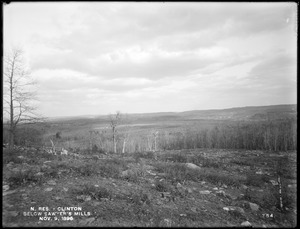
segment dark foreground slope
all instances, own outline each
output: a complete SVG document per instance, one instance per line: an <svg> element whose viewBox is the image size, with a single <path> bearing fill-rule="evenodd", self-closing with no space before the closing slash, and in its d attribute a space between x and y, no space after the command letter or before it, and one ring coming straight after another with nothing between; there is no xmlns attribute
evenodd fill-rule
<svg viewBox="0 0 300 229"><path fill-rule="evenodd" d="M133 226L210 227L242 226L240 224L250 224L255 227L295 227L297 212L296 205L296 152L280 153L257 151L237 151L204 149L126 154L95 156L65 156L46 154L32 148L10 152L4 151L3 218L3 226L91 226L95 227L116 226ZM280 205L279 184L281 184L283 209ZM189 167L193 163L201 168ZM278 173L281 177L278 184Z"/></svg>

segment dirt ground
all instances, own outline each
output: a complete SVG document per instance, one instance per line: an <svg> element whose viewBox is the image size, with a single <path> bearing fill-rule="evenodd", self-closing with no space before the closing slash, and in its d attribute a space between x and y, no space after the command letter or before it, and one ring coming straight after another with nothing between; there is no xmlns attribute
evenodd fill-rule
<svg viewBox="0 0 300 229"><path fill-rule="evenodd" d="M137 153L117 155L75 157L70 155L49 155L38 152L38 149L20 149L10 153L4 150L3 155L3 217L2 226L9 227L90 226L95 227L120 226L131 227L221 227L243 226L262 227L295 227L297 215L296 194L297 186L296 177L296 152L268 152L260 151L201 149Z"/></svg>

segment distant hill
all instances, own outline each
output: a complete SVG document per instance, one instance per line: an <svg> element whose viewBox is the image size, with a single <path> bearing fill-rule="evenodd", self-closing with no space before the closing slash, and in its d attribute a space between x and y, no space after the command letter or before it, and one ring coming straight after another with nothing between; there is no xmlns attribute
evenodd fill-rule
<svg viewBox="0 0 300 229"><path fill-rule="evenodd" d="M201 110L196 110L180 112L168 112L146 113L140 113L124 114L127 120L144 122L172 120L174 121L179 120L195 120L199 119L222 120L265 120L290 119L297 119L297 104L288 104L286 105L255 106L238 107L236 108L221 109ZM99 120L103 121L108 119L108 115L81 115L83 116L61 117L50 118L48 119L50 122L71 121L79 121L94 122Z"/></svg>
<svg viewBox="0 0 300 229"><path fill-rule="evenodd" d="M292 118L296 118L297 114L297 105L294 104L290 105L282 105L260 106L250 106L234 108L225 109L217 110L198 110L182 112L179 114L185 117L191 119L217 119L244 120L263 120L272 119Z"/></svg>

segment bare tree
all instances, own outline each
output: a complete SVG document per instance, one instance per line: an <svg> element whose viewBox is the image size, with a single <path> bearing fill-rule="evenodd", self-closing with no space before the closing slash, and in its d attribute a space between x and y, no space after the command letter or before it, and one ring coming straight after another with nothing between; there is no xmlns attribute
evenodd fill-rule
<svg viewBox="0 0 300 229"><path fill-rule="evenodd" d="M51 146L52 146L50 152L51 152L56 155L56 151L55 146L52 140L50 138Z"/></svg>
<svg viewBox="0 0 300 229"><path fill-rule="evenodd" d="M119 126L121 122L121 112L119 111L117 111L116 114L112 115L112 113L109 117L110 125L112 129L113 135L113 148L115 154L116 152L116 144L117 126Z"/></svg>
<svg viewBox="0 0 300 229"><path fill-rule="evenodd" d="M130 136L130 134L131 133L127 132L123 134L123 142L122 153L124 154L125 153L126 145L127 142Z"/></svg>
<svg viewBox="0 0 300 229"><path fill-rule="evenodd" d="M3 111L9 120L8 122L9 136L9 148L11 149L14 144L17 126L22 123L30 123L35 122L42 119L35 112L36 108L33 103L36 97L35 91L33 90L36 83L31 77L30 73L25 63L23 58L24 54L21 49L13 49L9 52L4 54L4 80Z"/></svg>
<svg viewBox="0 0 300 229"><path fill-rule="evenodd" d="M151 151L156 152L157 150L157 138L159 134L159 131L151 130L149 134L147 136L147 140L148 150Z"/></svg>
<svg viewBox="0 0 300 229"><path fill-rule="evenodd" d="M154 152L158 151L157 150L157 139L159 132L160 131L156 131L153 133L154 141Z"/></svg>

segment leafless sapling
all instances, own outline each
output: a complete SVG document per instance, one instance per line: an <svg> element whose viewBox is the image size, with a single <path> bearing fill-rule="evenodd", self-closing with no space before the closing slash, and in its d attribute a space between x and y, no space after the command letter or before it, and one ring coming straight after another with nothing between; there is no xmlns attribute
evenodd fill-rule
<svg viewBox="0 0 300 229"><path fill-rule="evenodd" d="M4 53L4 78L3 82L4 84L3 105L4 119L6 115L8 120L9 140L9 150L14 146L17 126L22 123L32 123L43 120L40 116L35 113L36 109L34 102L36 99L36 92L34 87L36 83L32 78L29 71L27 66L24 60L24 54L22 50L16 48Z"/></svg>
<svg viewBox="0 0 300 229"><path fill-rule="evenodd" d="M117 134L117 127L120 125L121 121L121 112L119 111L117 111L116 114L112 115L112 113L109 117L110 127L112 128L112 132L113 136L112 135L113 141L113 152L115 153L117 152L116 148L117 140L116 142Z"/></svg>

